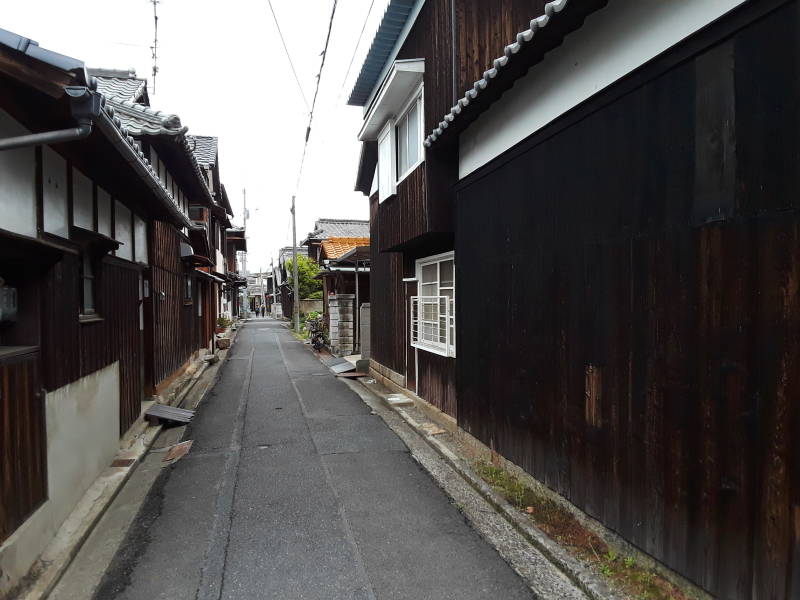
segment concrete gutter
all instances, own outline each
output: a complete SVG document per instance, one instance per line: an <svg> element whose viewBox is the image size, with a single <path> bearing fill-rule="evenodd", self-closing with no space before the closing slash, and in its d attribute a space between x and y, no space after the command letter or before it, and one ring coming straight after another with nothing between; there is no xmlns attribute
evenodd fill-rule
<svg viewBox="0 0 800 600"><path fill-rule="evenodd" d="M580 589L592 600L626 600L611 589L604 580L575 558L565 549L554 541L483 481L467 464L465 460L456 454L419 422L407 413L402 402L398 403L396 399L399 393L386 391L381 385L369 382L368 378L361 378L357 381L371 393L379 397L387 407L399 415L408 426L413 430L504 518L531 544L544 555ZM417 403L410 399L404 406Z"/></svg>

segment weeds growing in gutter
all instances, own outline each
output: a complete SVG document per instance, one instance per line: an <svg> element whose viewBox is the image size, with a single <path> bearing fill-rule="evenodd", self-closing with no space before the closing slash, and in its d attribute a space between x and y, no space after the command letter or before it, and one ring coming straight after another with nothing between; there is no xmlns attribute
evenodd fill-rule
<svg viewBox="0 0 800 600"><path fill-rule="evenodd" d="M482 479L532 521L542 531L569 551L574 556L608 579L610 584L629 598L640 600L689 600L685 593L659 575L637 564L632 556L620 556L596 535L584 527L567 509L531 489L505 470L483 461L477 461L472 465Z"/></svg>

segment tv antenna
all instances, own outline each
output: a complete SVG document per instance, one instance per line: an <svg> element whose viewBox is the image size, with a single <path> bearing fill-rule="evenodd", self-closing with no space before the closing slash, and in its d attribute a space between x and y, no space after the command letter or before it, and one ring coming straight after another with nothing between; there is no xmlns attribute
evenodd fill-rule
<svg viewBox="0 0 800 600"><path fill-rule="evenodd" d="M158 38L158 25L157 6L160 2L160 0L148 0L153 4L154 27L154 38L153 45L150 47L153 61L152 74L152 92L154 96L156 92L156 76L158 72L157 60Z"/></svg>

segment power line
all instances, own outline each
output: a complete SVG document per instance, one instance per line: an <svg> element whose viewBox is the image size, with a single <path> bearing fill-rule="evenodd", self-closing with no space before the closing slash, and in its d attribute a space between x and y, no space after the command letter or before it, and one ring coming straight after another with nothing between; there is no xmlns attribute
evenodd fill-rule
<svg viewBox="0 0 800 600"><path fill-rule="evenodd" d="M305 106L307 111L310 111L309 106L294 66L292 59L285 41L275 12L271 0L268 0L268 4L270 9L286 55Z"/></svg>
<svg viewBox="0 0 800 600"><path fill-rule="evenodd" d="M309 140L310 136L315 107L320 86L321 78L327 54L335 14L338 0L334 0L327 34L324 48L321 57L321 62L319 71L316 78L317 79L306 131L305 138L298 175L295 187L295 194L299 187Z"/></svg>
<svg viewBox="0 0 800 600"><path fill-rule="evenodd" d="M336 105L338 106L340 97L345 86L357 52L359 47L374 4L374 0L371 0L370 4L354 49L350 60L337 98Z"/></svg>

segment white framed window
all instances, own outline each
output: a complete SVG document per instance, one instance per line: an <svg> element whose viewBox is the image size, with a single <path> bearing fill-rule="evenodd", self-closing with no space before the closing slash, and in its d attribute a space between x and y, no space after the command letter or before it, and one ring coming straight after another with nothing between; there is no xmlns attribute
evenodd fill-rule
<svg viewBox="0 0 800 600"><path fill-rule="evenodd" d="M447 253L418 260L416 264L416 272L418 284L418 296L411 297L410 316L411 346L445 356L456 357L455 301L455 275L454 252Z"/></svg>
<svg viewBox="0 0 800 600"><path fill-rule="evenodd" d="M424 155L423 145L422 112L422 90L420 89L396 122L395 129L396 147L397 179L398 183L417 167L422 162Z"/></svg>
<svg viewBox="0 0 800 600"><path fill-rule="evenodd" d="M384 124L378 136L378 151L377 184L380 203L396 193L397 184L415 170L424 160L423 136L424 132L423 105L423 89L420 85L414 88L414 92L396 114L401 116L389 118Z"/></svg>

